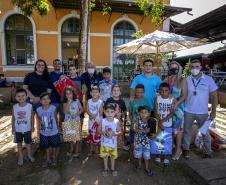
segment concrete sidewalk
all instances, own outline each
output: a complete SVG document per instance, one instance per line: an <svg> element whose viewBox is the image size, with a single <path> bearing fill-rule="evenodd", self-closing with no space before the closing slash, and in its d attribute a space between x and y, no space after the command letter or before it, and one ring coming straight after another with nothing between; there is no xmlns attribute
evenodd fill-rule
<svg viewBox="0 0 226 185"><path fill-rule="evenodd" d="M196 156L197 157L193 156L194 154L192 155L191 159L187 160L183 159L184 164L184 169L189 176L194 179L201 185L226 185L226 157L206 159L202 159Z"/></svg>

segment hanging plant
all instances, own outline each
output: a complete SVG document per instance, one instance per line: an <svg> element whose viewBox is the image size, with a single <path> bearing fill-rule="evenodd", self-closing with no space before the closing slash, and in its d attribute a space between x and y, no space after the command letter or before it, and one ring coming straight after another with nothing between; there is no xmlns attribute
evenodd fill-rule
<svg viewBox="0 0 226 185"><path fill-rule="evenodd" d="M152 17L152 21L158 26L162 24L163 20L164 7L163 0L135 0L135 1L140 9L141 10L143 11L145 16L149 16Z"/></svg>
<svg viewBox="0 0 226 185"><path fill-rule="evenodd" d="M96 6L95 0L90 0L89 3L89 11L91 12Z"/></svg>
<svg viewBox="0 0 226 185"><path fill-rule="evenodd" d="M19 7L23 14L27 16L30 16L32 14L33 10L37 10L40 15L46 15L49 11L50 10L49 5L49 1L47 0L12 0L12 3Z"/></svg>
<svg viewBox="0 0 226 185"><path fill-rule="evenodd" d="M102 14L105 15L110 13L112 9L111 8L107 3L104 3L103 5Z"/></svg>

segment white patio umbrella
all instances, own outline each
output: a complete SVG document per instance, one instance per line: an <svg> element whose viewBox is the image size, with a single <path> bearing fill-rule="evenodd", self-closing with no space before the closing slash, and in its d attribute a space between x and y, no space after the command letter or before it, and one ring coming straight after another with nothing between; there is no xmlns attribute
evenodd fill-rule
<svg viewBox="0 0 226 185"><path fill-rule="evenodd" d="M197 38L185 36L167 32L157 30L152 33L145 35L145 36L122 45L116 48L116 52L120 54L140 54L151 53L155 53L158 58L159 53L166 53L186 49L197 46L207 43L207 40L201 40Z"/></svg>

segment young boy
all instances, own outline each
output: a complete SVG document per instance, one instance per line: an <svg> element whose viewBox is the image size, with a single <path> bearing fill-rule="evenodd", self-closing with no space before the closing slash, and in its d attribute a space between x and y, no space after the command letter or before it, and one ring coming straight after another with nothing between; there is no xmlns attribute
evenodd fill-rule
<svg viewBox="0 0 226 185"><path fill-rule="evenodd" d="M139 115L138 112L138 108L141 106L149 106L147 99L144 98L144 92L145 90L143 85L142 84L138 84L135 88L135 99L129 103L129 114L131 123L130 130L130 144L129 157L128 161L130 161L132 157L134 146L133 147L134 141L134 132L133 130L134 126L134 122L137 121Z"/></svg>
<svg viewBox="0 0 226 185"><path fill-rule="evenodd" d="M39 120L38 129L40 140L40 147L46 150L46 161L42 164L44 165L41 166L46 167L49 165L57 166L57 159L58 149L60 144L60 140L59 131L57 123L57 116L56 107L50 104L51 102L50 98L50 94L46 92L45 92L40 95L40 100L41 106L36 110L37 112L38 120L37 118L38 122Z"/></svg>
<svg viewBox="0 0 226 185"><path fill-rule="evenodd" d="M141 106L138 108L139 116L136 123L134 124L135 140L134 153L134 157L138 159L138 164L137 169L141 169L141 163L142 157L143 157L145 164L145 170L149 177L150 176L154 175L151 169L149 169L150 151L150 141L148 135L150 129L148 125L148 120L150 116L150 111L148 107L149 106Z"/></svg>
<svg viewBox="0 0 226 185"><path fill-rule="evenodd" d="M27 93L25 89L19 89L17 90L16 91L16 97L15 97L18 103L17 103L13 106L12 117L12 132L15 136L15 143L17 143L18 153L18 165L21 166L23 165L23 155L22 146L23 140L26 144L27 152L28 159L32 162L34 162L34 158L32 157L31 150L31 143L32 141L31 132L34 132L34 115L33 111L32 106L31 104L26 102L27 97Z"/></svg>
<svg viewBox="0 0 226 185"><path fill-rule="evenodd" d="M100 157L104 159L104 167L103 176L107 176L109 168L108 167L108 159L110 156L111 164L111 171L113 176L117 176L117 172L115 169L115 160L116 160L118 156L117 149L117 138L120 133L120 125L119 120L115 118L116 111L116 107L114 104L108 103L110 104L105 104L104 111L106 118L103 119L101 123L99 128L99 132L101 135L101 140Z"/></svg>
<svg viewBox="0 0 226 185"><path fill-rule="evenodd" d="M121 89L119 85L117 84L112 86L112 97L107 99L106 104L111 103L115 104L116 106L116 117L120 122L120 127L121 135L123 132L123 118L126 114L126 109L127 111L126 107L125 102L124 100L120 98L121 94ZM122 149L124 146L123 139L122 135L120 136L118 136L118 148Z"/></svg>
<svg viewBox="0 0 226 185"><path fill-rule="evenodd" d="M156 137L155 141L158 149L156 151L158 152L155 154L159 154L164 155L164 165L169 165L170 163L166 156L172 154L172 117L174 112L173 109L173 105L175 104L175 100L174 98L170 96L170 87L168 83L163 83L160 85L159 92L160 95L158 95L155 100L155 115L158 121L159 132ZM158 163L162 162L161 161L160 156L154 160ZM153 143L153 147L155 146Z"/></svg>
<svg viewBox="0 0 226 185"><path fill-rule="evenodd" d="M111 79L111 69L107 67L103 69L103 77L104 79L100 81L98 85L100 88L100 96L101 100L105 102L107 99L111 97L111 90L113 85L117 84L117 81L113 79Z"/></svg>

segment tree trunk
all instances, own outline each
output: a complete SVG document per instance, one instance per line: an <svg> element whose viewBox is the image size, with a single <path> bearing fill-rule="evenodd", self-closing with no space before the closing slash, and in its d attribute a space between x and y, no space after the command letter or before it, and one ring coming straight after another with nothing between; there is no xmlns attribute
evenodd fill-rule
<svg viewBox="0 0 226 185"><path fill-rule="evenodd" d="M80 69L83 71L85 71L86 65L88 61L88 41L89 23L89 0L81 0L81 11L80 16L81 14L80 23L81 27L80 28L80 44L79 59Z"/></svg>

